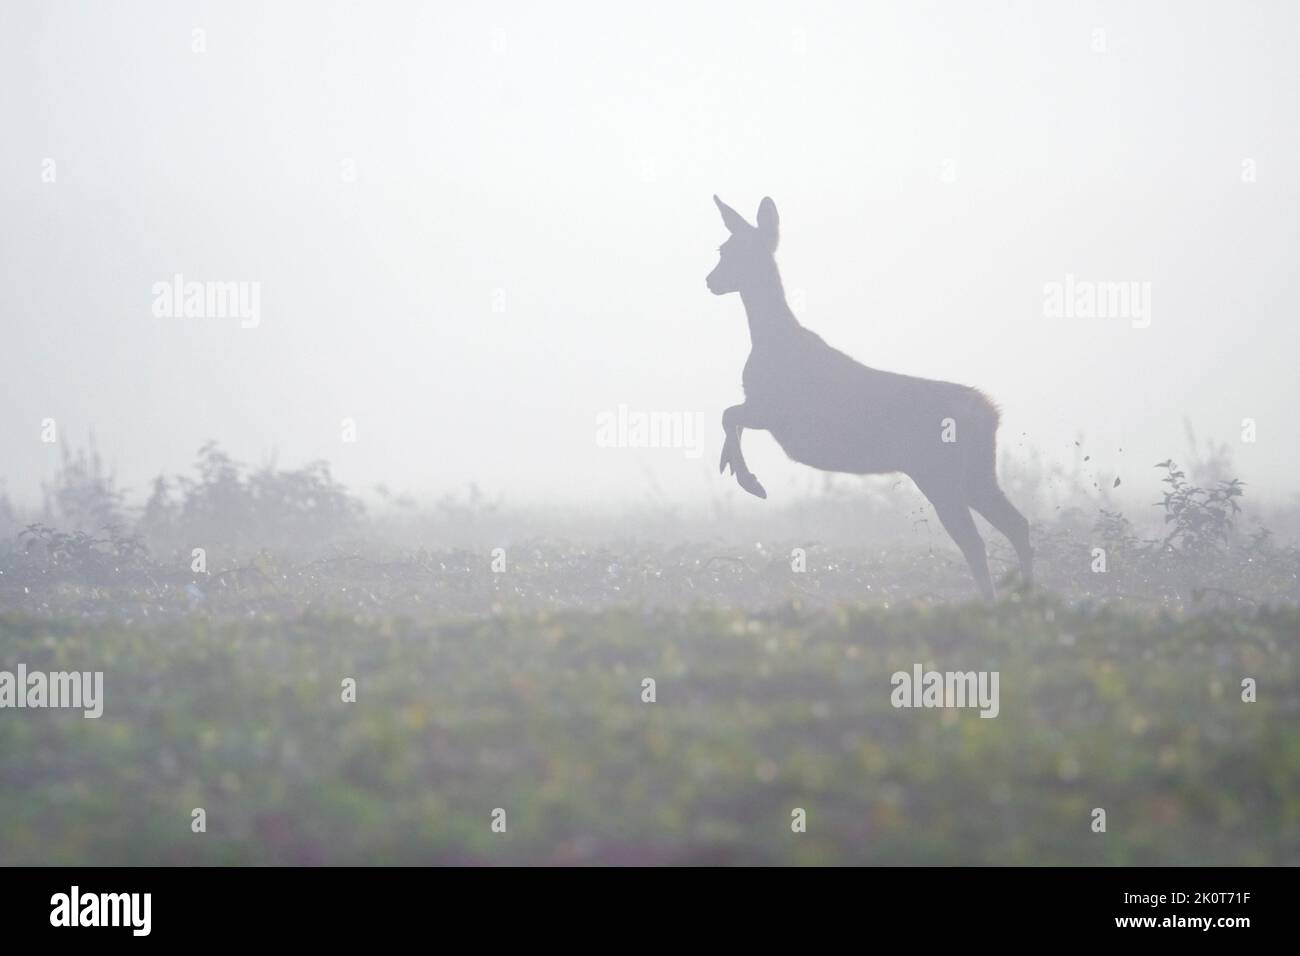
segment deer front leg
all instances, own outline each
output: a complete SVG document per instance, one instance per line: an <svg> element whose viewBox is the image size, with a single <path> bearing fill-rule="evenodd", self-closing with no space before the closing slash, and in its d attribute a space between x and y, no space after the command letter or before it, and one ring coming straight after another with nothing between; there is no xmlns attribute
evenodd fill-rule
<svg viewBox="0 0 1300 956"><path fill-rule="evenodd" d="M747 427L756 428L761 426L754 418L752 409L744 404L730 407L723 412L722 421L725 437L719 465L719 473L725 473L726 468L730 466L740 486L749 493L761 498L766 499L766 491L746 465L741 448L740 440L742 430Z"/></svg>

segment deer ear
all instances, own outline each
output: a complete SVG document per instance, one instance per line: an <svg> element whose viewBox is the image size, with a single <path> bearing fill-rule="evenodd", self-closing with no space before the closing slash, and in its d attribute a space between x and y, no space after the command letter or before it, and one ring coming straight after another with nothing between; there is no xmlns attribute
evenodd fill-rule
<svg viewBox="0 0 1300 956"><path fill-rule="evenodd" d="M764 197L759 206L756 220L759 233L771 251L775 251L778 245L779 233L779 218L774 201L769 197Z"/></svg>
<svg viewBox="0 0 1300 956"><path fill-rule="evenodd" d="M751 226L732 208L718 198L715 193L713 199L721 214L724 223L732 234L742 233L752 230Z"/></svg>

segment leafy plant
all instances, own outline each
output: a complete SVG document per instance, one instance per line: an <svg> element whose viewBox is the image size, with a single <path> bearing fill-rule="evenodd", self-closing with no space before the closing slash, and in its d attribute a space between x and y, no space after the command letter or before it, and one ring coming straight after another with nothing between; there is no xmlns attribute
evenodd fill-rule
<svg viewBox="0 0 1300 956"><path fill-rule="evenodd" d="M86 577L94 583L105 572L139 568L147 562L148 551L139 535L127 532L115 524L104 527L102 536L81 530L66 532L38 522L28 525L18 536L27 555L38 555L44 561L47 570L67 570Z"/></svg>
<svg viewBox="0 0 1300 956"><path fill-rule="evenodd" d="M124 523L124 492L117 488L114 476L105 469L92 433L88 448L78 449L74 455L63 445L61 467L51 482L42 484L45 520L76 530L90 531Z"/></svg>
<svg viewBox="0 0 1300 956"><path fill-rule="evenodd" d="M1221 480L1208 490L1191 484L1182 470L1170 459L1154 466L1167 471L1161 482L1169 486L1156 506L1164 509L1164 521L1169 530L1159 544L1162 549L1172 549L1198 556L1217 555L1231 543L1236 518L1241 510L1237 500L1244 494L1244 483L1238 479Z"/></svg>
<svg viewBox="0 0 1300 956"><path fill-rule="evenodd" d="M268 465L250 474L213 441L200 448L195 477L179 476L173 484L161 475L155 481L141 520L141 530L163 550L201 545L252 554L264 548L303 554L318 549L353 531L364 512L363 505L332 477L328 462L314 461L300 468L287 470Z"/></svg>

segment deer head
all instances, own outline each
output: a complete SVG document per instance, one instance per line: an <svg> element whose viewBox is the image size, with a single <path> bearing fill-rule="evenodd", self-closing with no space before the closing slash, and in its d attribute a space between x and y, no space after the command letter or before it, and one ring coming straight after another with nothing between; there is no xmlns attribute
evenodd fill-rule
<svg viewBox="0 0 1300 956"><path fill-rule="evenodd" d="M761 202L757 214L757 226L750 225L733 209L715 195L713 199L731 236L719 249L720 258L716 267L706 278L707 287L715 296L754 288L776 276L777 270L774 255L778 242L778 215L773 199L765 197Z"/></svg>

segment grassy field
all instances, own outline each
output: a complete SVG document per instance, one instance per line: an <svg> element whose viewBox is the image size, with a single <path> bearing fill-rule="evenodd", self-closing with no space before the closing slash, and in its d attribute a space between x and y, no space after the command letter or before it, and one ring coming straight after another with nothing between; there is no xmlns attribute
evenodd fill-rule
<svg viewBox="0 0 1300 956"><path fill-rule="evenodd" d="M98 721L67 711L0 711L0 863L201 864L435 863L1300 864L1300 609L1220 610L1196 615L1078 608L1036 595L1011 595L996 606L946 605L652 609L357 616L313 611L243 620L198 614L126 619L11 613L0 618L0 668L103 670L106 711ZM983 720L975 710L896 710L890 703L890 674L918 663L941 670L999 670L1000 715ZM1244 677L1258 680L1258 702L1241 701ZM206 810L207 833L191 832L191 810ZM807 810L807 833L791 832L793 809ZM643 677L656 680L656 703L641 702ZM1090 830L1095 807L1106 809L1107 833ZM341 682L356 678L357 702L343 702ZM490 828L495 808L506 810L506 833Z"/></svg>

